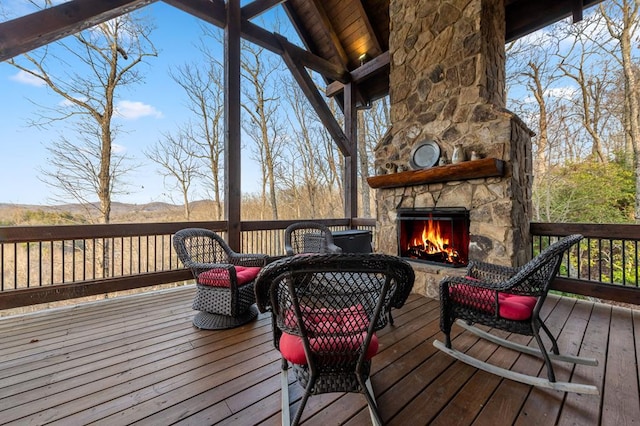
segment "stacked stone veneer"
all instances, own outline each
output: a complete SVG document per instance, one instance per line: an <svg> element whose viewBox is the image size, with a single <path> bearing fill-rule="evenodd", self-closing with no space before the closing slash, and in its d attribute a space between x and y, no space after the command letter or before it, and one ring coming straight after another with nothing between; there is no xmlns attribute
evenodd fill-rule
<svg viewBox="0 0 640 426"><path fill-rule="evenodd" d="M507 166L504 177L418 185L389 189L378 189L376 195L378 211L378 250L390 254L398 254L396 212L398 208L447 207L464 207L470 210L470 258L506 265L517 266L528 260L531 187L531 133L517 117L504 109L505 53L503 0L390 0L391 24L390 47L391 58L390 93L392 127L388 136L376 148L376 171L389 161L406 167L412 149L416 143L427 139L436 141L447 158L451 159L454 146L460 143L467 156L474 150L482 156L504 160ZM444 274L465 273L461 270L413 263L417 275L414 291L433 297L437 297L437 285Z"/></svg>

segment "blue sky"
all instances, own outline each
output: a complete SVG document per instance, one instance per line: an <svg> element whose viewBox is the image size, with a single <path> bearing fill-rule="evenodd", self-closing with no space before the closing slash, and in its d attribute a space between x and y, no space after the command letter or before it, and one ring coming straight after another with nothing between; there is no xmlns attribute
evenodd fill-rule
<svg viewBox="0 0 640 426"><path fill-rule="evenodd" d="M154 164L144 160L144 149L157 141L163 133L170 132L186 121L188 114L182 89L170 78L168 71L173 66L181 65L198 57L195 45L200 33L201 21L161 1L143 9L154 21L156 28L152 35L153 42L160 52L158 58L151 58L145 82L128 89L123 95L119 107L126 117L117 120L125 130L115 142L131 157L143 165L128 176L131 186L130 195L117 195L113 201L142 204L156 201L171 202ZM32 102L49 105L58 105L60 98L51 94L44 86L34 84L19 73L18 69L6 63L0 63L0 148L3 161L0 170L0 203L25 204L51 204L50 188L38 179L39 169L46 165L47 157L46 144L56 137L56 133L38 130L28 126L28 119L38 108ZM244 192L256 192L258 185L257 166L243 167L242 186ZM1 0L0 13L14 17L23 13L26 0ZM243 161L249 161L248 153L243 156ZM177 193L173 198L180 199Z"/></svg>

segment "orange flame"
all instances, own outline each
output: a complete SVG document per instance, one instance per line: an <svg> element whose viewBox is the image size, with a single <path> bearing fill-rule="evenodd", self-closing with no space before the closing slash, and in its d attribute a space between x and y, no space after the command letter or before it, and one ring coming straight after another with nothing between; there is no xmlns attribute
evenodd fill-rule
<svg viewBox="0 0 640 426"><path fill-rule="evenodd" d="M448 238L444 238L440 229L440 224L438 221L434 223L431 219L425 223L420 236L414 237L409 246L420 246L424 247L425 251L430 254L446 251L450 242Z"/></svg>
<svg viewBox="0 0 640 426"><path fill-rule="evenodd" d="M450 262L455 262L459 255L456 249L451 246L451 242L449 238L446 238L440 228L440 222L429 219L425 224L421 233L421 235L414 237L409 243L409 248L414 247L422 247L427 254L446 253Z"/></svg>

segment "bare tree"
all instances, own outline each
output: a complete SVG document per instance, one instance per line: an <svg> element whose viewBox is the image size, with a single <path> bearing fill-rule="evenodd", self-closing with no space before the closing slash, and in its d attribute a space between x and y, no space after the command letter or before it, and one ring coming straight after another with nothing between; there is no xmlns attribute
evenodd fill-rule
<svg viewBox="0 0 640 426"><path fill-rule="evenodd" d="M278 79L274 78L279 70L278 66L269 60L263 49L248 43L244 43L241 64L242 76L246 82L243 86L244 99L242 103L246 119L243 123L244 130L255 143L254 159L260 164L262 176L262 196L266 208L267 195L271 211L272 219L278 219L277 186L278 177L283 172L281 163L283 152L284 138L281 121L280 98L278 91Z"/></svg>
<svg viewBox="0 0 640 426"><path fill-rule="evenodd" d="M599 45L606 47L605 51L610 52L622 67L624 79L625 109L624 120L627 140L626 144L628 153L624 160L628 164L634 163L636 181L635 220L640 222L640 114L639 91L634 70L634 61L632 55L634 40L638 34L639 16L638 12L640 6L637 0L611 0L605 4L600 5L599 9L605 21L608 33L616 42L612 49L610 45L604 46L604 42ZM633 151L633 162L631 155Z"/></svg>
<svg viewBox="0 0 640 426"><path fill-rule="evenodd" d="M209 192L214 201L216 219L221 220L223 215L221 178L223 170L224 138L222 117L224 112L224 92L221 66L207 46L202 46L201 51L207 61L203 64L181 66L171 72L171 76L184 90L188 98L188 106L194 117L188 132L183 132L183 138L190 138L190 143L193 147L192 154L202 162L207 172L203 175Z"/></svg>
<svg viewBox="0 0 640 426"><path fill-rule="evenodd" d="M200 163L194 153L198 148L193 141L190 127L179 129L177 135L165 134L163 140L159 140L155 145L145 151L148 158L160 167L159 173L163 176L165 187L170 191L177 190L181 193L185 219L189 221L191 212L189 198L191 187L197 177L201 175L199 168Z"/></svg>
<svg viewBox="0 0 640 426"><path fill-rule="evenodd" d="M149 37L153 27L134 14L129 14L98 25L71 37L74 43L68 42L47 46L9 62L22 71L44 82L48 88L66 100L63 104L52 107L41 106L45 110L31 124L45 126L61 120L73 120L77 135L67 134L48 148L51 158L51 168L44 172L45 181L57 191L62 198L74 200L85 205L91 205L91 198L97 196L101 223L110 222L112 197L123 184L122 176L126 170L123 166L123 157L114 157L113 148L117 130L113 120L117 113L116 108L117 94L120 88L142 81L142 76L135 67L142 63L146 57L158 55Z"/></svg>
<svg viewBox="0 0 640 426"><path fill-rule="evenodd" d="M591 35L593 28L598 26L598 16L591 16L579 24L564 27L564 31L560 32L560 40L566 39L574 41L566 53L559 53L561 60L559 66L565 76L574 82L577 88L574 101L576 115L580 120L580 126L588 135L591 139L591 152L590 156L594 161L605 163L609 160L606 144L607 131L609 115L604 102L607 93L608 87L612 82L609 71L610 67L610 59L603 59L603 52L593 43Z"/></svg>
<svg viewBox="0 0 640 426"><path fill-rule="evenodd" d="M290 196L290 202L296 210L296 217L322 217L323 211L330 212L334 209L327 202L327 195L333 191L327 179L329 162L326 147L319 143L318 137L322 132L326 132L318 116L310 106L300 87L291 79L284 80L286 97L292 113L288 116L289 126L292 130L292 137L287 141L288 155L290 160L289 171L284 178L288 185L288 192Z"/></svg>
<svg viewBox="0 0 640 426"><path fill-rule="evenodd" d="M358 151L359 159L360 192L362 199L361 205L362 211L361 210L362 217L375 217L371 211L372 205L375 209L375 203L371 203L371 197L372 189L368 186L367 178L374 173L374 151L377 144L384 136L390 126L389 108L387 102L387 97L372 103L371 108L359 111Z"/></svg>

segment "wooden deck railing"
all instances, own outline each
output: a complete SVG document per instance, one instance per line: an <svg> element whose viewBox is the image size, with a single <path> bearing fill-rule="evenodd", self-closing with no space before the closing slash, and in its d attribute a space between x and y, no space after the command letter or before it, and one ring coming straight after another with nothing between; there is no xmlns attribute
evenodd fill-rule
<svg viewBox="0 0 640 426"><path fill-rule="evenodd" d="M171 242L171 237L177 230L188 227L204 227L225 234L226 221L212 222L196 222L54 226L0 227L0 309L4 309L120 291L190 280L192 274L183 268L177 258ZM284 254L284 229L294 221L249 221L241 223L241 251L245 253L262 253L277 257ZM354 227L374 231L375 221L371 219L329 219L318 220L334 230L342 230Z"/></svg>
<svg viewBox="0 0 640 426"><path fill-rule="evenodd" d="M562 236L578 233L584 235L584 239L567 253L558 276L554 282L553 288L559 291L596 298L640 305L640 263L639 259L640 225L541 223L531 223L530 229L532 237L533 253L535 255L552 241Z"/></svg>
<svg viewBox="0 0 640 426"><path fill-rule="evenodd" d="M0 310L10 308L191 280L191 274L178 262L170 238L177 230L187 227L204 227L224 234L227 224L223 221L213 222L196 222L60 226L0 227ZM639 259L640 225L557 224L531 223L533 251L534 255L558 237L574 233L582 233L586 238L566 256L560 275L554 284L554 289L565 292L640 305L640 264ZM277 257L284 254L284 229L295 221L248 221L241 224L241 251L247 253L262 253ZM318 219L335 231L354 228L375 231L375 221L371 219Z"/></svg>

